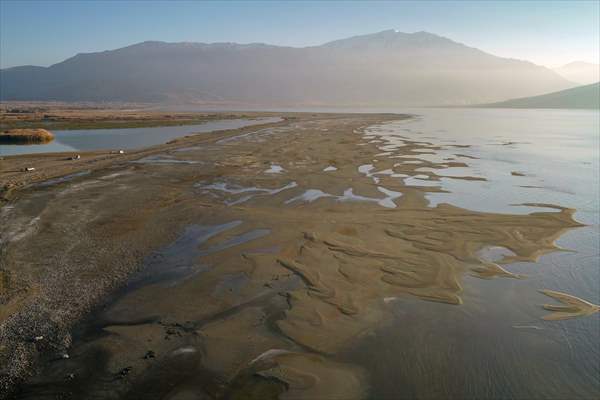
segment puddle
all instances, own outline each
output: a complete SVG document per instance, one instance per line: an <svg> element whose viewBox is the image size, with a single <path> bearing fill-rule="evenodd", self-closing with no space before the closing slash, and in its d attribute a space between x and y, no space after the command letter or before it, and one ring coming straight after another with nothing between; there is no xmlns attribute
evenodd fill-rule
<svg viewBox="0 0 600 400"><path fill-rule="evenodd" d="M334 166L329 166L325 168L324 167L323 172L330 172L337 171L337 168Z"/></svg>
<svg viewBox="0 0 600 400"><path fill-rule="evenodd" d="M394 200L402 196L402 193L390 190L380 186L376 189L387 196L381 199L363 196L354 194L353 189L351 188L346 189L341 196L338 196L324 192L318 189L309 189L302 194L286 201L285 204L289 204L297 202L311 203L321 198L333 198L339 202L374 202L385 208L396 208Z"/></svg>
<svg viewBox="0 0 600 400"><path fill-rule="evenodd" d="M203 256L230 248L265 236L271 233L271 229L255 229L233 237L221 243L212 246L206 249L199 252L199 256Z"/></svg>
<svg viewBox="0 0 600 400"><path fill-rule="evenodd" d="M393 177L402 178L408 176L400 173L396 173L391 169L387 169L379 171L371 172L376 168L371 164L365 164L358 167L358 172L365 175L367 177L372 179L376 184L380 182L380 178L377 175L389 176ZM373 160L373 162L377 162L379 160Z"/></svg>
<svg viewBox="0 0 600 400"><path fill-rule="evenodd" d="M174 286L208 268L208 266L197 261L200 256L208 254L206 250L200 250L199 246L211 238L221 233L239 226L243 221L236 220L228 223L217 225L194 225L187 227L182 235L170 245L147 258L141 271L130 282L127 289L132 290L139 287L160 282L164 286Z"/></svg>
<svg viewBox="0 0 600 400"><path fill-rule="evenodd" d="M387 196L382 199L367 197L354 194L352 188L345 190L342 196L338 197L338 201L342 202L349 201L370 202L374 202L385 208L396 208L396 204L392 201L402 196L402 193L393 191L379 186L376 188Z"/></svg>
<svg viewBox="0 0 600 400"><path fill-rule="evenodd" d="M180 237L167 247L153 254L146 259L141 270L135 277L131 279L127 287L128 291L152 284L159 284L164 287L171 287L177 285L201 272L205 271L210 267L198 261L199 258L243 244L270 234L270 229L255 229L231 237L219 243L202 249L202 245L210 239L222 233L240 226L243 221L236 220L227 223L216 225L196 225L188 226Z"/></svg>
<svg viewBox="0 0 600 400"><path fill-rule="evenodd" d="M289 204L297 201L306 202L310 203L320 198L331 197L336 197L336 196L329 194L317 189L309 189L300 195L285 201L285 204Z"/></svg>
<svg viewBox="0 0 600 400"><path fill-rule="evenodd" d="M372 171L375 167L371 164L366 164L362 165L357 168L359 173L366 175L367 177L371 177L372 175L370 171Z"/></svg>
<svg viewBox="0 0 600 400"><path fill-rule="evenodd" d="M221 192L234 195L248 193L248 194L237 199L233 200L228 199L224 201L225 204L230 206L243 203L257 196L271 195L275 195L286 190L294 188L298 186L296 182L294 181L282 187L273 189L254 187L244 187L239 185L226 183L227 182L217 182L210 184L205 184L199 183L194 186L208 192L213 191Z"/></svg>
<svg viewBox="0 0 600 400"><path fill-rule="evenodd" d="M284 170L285 172L284 168L279 165L275 164L271 164L270 168L264 171L264 173L271 174L278 174L283 172Z"/></svg>
<svg viewBox="0 0 600 400"><path fill-rule="evenodd" d="M516 254L510 250L504 247L498 246L489 246L482 249L476 254L478 258L484 261L495 263L499 262L505 257L516 256Z"/></svg>

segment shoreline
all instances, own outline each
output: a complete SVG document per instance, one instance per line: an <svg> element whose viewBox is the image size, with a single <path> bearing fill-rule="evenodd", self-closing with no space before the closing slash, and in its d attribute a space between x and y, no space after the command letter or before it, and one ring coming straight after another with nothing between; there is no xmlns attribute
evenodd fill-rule
<svg viewBox="0 0 600 400"><path fill-rule="evenodd" d="M255 125L237 129L197 133L191 132L187 135L176 138L166 143L129 150L124 154L120 154L116 151L99 150L95 151L81 151L38 153L18 155L9 155L0 157L0 205L8 201L10 192L29 184L78 172L86 169L95 170L107 167L114 163L124 162L181 147L215 141L239 134L251 133L255 130L288 123L299 116L307 118L310 113L256 113L252 118L257 118L271 116L280 116L283 120L279 122ZM32 165L36 167L35 172L23 173L24 169ZM81 159L74 162L70 159L75 152L81 155ZM232 115L232 118L241 118L241 115ZM171 125L155 125L160 127ZM328 113L320 115L333 115Z"/></svg>
<svg viewBox="0 0 600 400"><path fill-rule="evenodd" d="M14 369L2 377L4 388L37 370L25 385L62 384L80 396L107 391L117 397L130 393L139 395L170 379L180 365L206 380L200 389L212 396L239 393L253 386L274 393L282 388L269 386L274 381L283 384L293 395L362 398L366 389L366 370L339 361L335 356L387 319L386 298L407 297L461 307L463 276L470 275L484 279L511 277L504 269L475 256L482 247L492 245L510 248L515 255L503 261L535 261L542 254L556 250L555 240L567 230L581 226L568 208L522 215L475 212L444 204L430 209L424 195L440 188L404 185L396 176L427 175L429 181L440 179L435 170L468 165L457 161L410 163L412 157L439 150L439 145L405 138L377 136L377 125L409 118L398 114L306 114L274 124L248 127L209 136L189 136L170 143L115 157L85 154L76 166L46 155L36 155L38 162L47 161L44 171L21 178L0 173L0 183L12 183L2 212L8 224L0 231L0 254L7 262L3 277L8 284L10 309L0 334L4 349L2 361L10 359ZM71 336L72 329L80 318L95 308L102 335ZM330 384L297 385L302 376L314 370ZM87 174L39 188L32 183L89 170ZM381 156L376 144L388 140L389 151L407 161ZM96 308L127 282L131 285L112 302ZM90 349L97 349L103 357L100 365L87 360ZM120 374L128 377L108 386L105 380ZM70 359L44 362L68 353ZM432 172L416 171L427 166Z"/></svg>
<svg viewBox="0 0 600 400"><path fill-rule="evenodd" d="M122 129L146 127L162 127L200 124L217 120L238 119L250 119L291 113L281 113L265 111L226 111L198 111L186 112L155 109L145 106L134 108L107 108L78 106L78 104L63 104L9 103L0 103L0 130L20 128L42 128L50 130Z"/></svg>

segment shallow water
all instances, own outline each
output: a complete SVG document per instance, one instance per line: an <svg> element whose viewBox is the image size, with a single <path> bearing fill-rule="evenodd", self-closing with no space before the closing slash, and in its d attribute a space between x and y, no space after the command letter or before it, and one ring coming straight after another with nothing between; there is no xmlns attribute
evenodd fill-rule
<svg viewBox="0 0 600 400"><path fill-rule="evenodd" d="M194 186L204 191L220 192L236 196L242 194L242 196L233 199L225 200L224 203L230 206L241 204L246 202L257 196L270 196L275 195L287 190L297 187L297 182L291 182L281 187L272 189L255 187L244 187L234 184L229 184L225 182L217 182L209 184L199 183Z"/></svg>
<svg viewBox="0 0 600 400"><path fill-rule="evenodd" d="M237 119L214 121L196 125L170 126L162 127L115 129L97 129L52 131L56 139L46 144L22 145L0 145L0 155L9 155L56 152L85 151L119 149L133 149L165 143L172 139L194 133L204 133L213 131L235 129L255 125L281 121L278 117L247 119Z"/></svg>
<svg viewBox="0 0 600 400"><path fill-rule="evenodd" d="M428 193L431 208L440 203L448 203L472 210L507 213L527 213L549 209L519 205L523 203L549 203L577 209L575 218L588 226L568 231L556 242L566 250L543 255L536 263L522 262L504 265L509 272L526 275L525 279L482 279L467 277L464 282L464 304L459 307L407 299L387 300L393 321L366 337L345 356L346 360L361 365L370 371L371 385L370 397L375 399L422 398L596 398L600 393L600 314L560 321L544 321L540 318L548 313L539 305L556 302L537 291L543 289L551 289L577 296L596 304L600 303L599 155L600 114L594 111L538 110L437 110L414 110L422 116L414 120L387 124L373 129L365 141L381 135L390 139L381 144L381 149L392 150L393 137L403 136L412 141L427 137L427 142L444 147L433 155L425 154L413 157L438 161L449 158L467 162L470 168L452 168L431 171L436 175L485 177L488 181L470 181L444 178L427 182L413 177L405 180L406 184L442 187L448 193ZM496 260L506 254L506 249L488 249L481 256ZM516 170L525 176L512 175Z"/></svg>
<svg viewBox="0 0 600 400"><path fill-rule="evenodd" d="M129 292L142 286L160 282L162 285L173 286L194 275L208 268L205 264L195 262L199 256L208 254L212 251L218 251L214 249L202 250L198 247L213 237L221 233L234 228L241 224L243 221L233 221L219 225L211 226L194 225L187 227L184 233L171 245L147 258L144 266L138 275L132 278L127 288Z"/></svg>

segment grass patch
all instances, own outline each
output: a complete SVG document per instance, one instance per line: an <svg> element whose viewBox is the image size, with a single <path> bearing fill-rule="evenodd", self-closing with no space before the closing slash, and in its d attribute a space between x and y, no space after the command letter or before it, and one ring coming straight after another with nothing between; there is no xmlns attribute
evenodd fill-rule
<svg viewBox="0 0 600 400"><path fill-rule="evenodd" d="M21 144L44 143L50 142L54 139L54 135L50 132L44 129L12 129L0 133L0 143L9 144Z"/></svg>
<svg viewBox="0 0 600 400"><path fill-rule="evenodd" d="M13 129L35 129L39 128L57 130L75 130L98 129L112 129L135 128L153 127L174 126L197 125L216 120L239 119L252 119L257 117L248 115L230 115L216 114L196 118L186 119L168 119L164 118L150 119L129 119L125 118L121 119L65 119L61 120L51 119L17 120L0 120L0 130Z"/></svg>

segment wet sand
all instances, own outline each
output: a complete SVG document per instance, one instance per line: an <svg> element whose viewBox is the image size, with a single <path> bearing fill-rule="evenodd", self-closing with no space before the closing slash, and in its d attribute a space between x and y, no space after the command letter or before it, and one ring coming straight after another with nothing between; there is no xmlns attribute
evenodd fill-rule
<svg viewBox="0 0 600 400"><path fill-rule="evenodd" d="M410 116L383 114L301 114L280 123L205 136L187 137L169 144L124 155L82 154L83 163L67 163L54 154L3 159L0 177L6 188L0 235L2 260L0 358L3 388L16 387L20 398L93 398L336 398L364 398L368 392L369 372L338 357L390 318L387 303L394 298L411 298L461 307L463 281L467 275L485 279L524 278L501 266L516 261L535 261L543 254L558 250L554 242L566 231L583 225L573 219L574 210L556 205L540 205L551 209L523 215L476 212L445 204L429 207L425 195L442 190L427 183L441 179L486 180L477 176L448 176L446 169L469 166L467 162L422 160L421 154L435 154L440 145L398 137L387 142L363 131L369 126ZM512 253L494 262L480 258L480 250L499 245ZM27 175L14 172L24 163L36 163L43 172ZM72 177L45 184L39 182L65 175Z"/></svg>

